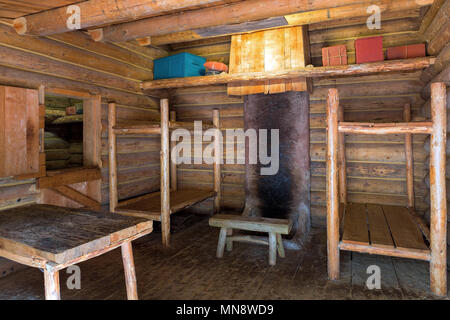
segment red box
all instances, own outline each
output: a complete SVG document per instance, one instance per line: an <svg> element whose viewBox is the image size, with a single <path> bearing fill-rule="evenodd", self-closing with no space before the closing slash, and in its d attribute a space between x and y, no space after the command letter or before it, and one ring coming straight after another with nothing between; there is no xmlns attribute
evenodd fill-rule
<svg viewBox="0 0 450 320"><path fill-rule="evenodd" d="M425 44L415 44L413 45L408 45L404 46L392 47L387 49L387 60L404 59L410 58L425 57L426 53Z"/></svg>
<svg viewBox="0 0 450 320"><path fill-rule="evenodd" d="M322 48L322 54L323 66L330 66L347 65L348 63L347 53L346 46L344 45L337 45L339 46L326 47Z"/></svg>
<svg viewBox="0 0 450 320"><path fill-rule="evenodd" d="M383 47L383 36L374 37L359 39L355 40L356 60L356 64L364 63L382 61L384 60Z"/></svg>

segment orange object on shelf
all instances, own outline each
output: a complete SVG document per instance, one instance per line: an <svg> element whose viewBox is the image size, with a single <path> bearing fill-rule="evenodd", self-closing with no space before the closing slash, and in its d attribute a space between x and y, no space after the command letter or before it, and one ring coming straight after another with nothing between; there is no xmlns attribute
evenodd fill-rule
<svg viewBox="0 0 450 320"><path fill-rule="evenodd" d="M207 69L217 71L226 72L228 71L228 67L223 63L219 62L209 61L205 63L204 64L204 65Z"/></svg>

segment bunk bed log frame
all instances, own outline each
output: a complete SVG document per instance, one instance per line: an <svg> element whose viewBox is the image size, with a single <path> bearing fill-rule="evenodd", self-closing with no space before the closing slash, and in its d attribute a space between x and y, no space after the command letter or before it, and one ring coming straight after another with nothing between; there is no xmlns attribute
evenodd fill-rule
<svg viewBox="0 0 450 320"><path fill-rule="evenodd" d="M446 83L433 83L431 87L431 122L411 122L411 105L404 105L404 123L343 123L343 112L339 107L339 94L337 89L329 89L327 104L327 229L328 276L332 281L340 278L339 253L342 250L430 261L430 288L434 295L441 296L447 295L447 259L446 255L447 219L445 174L447 121L446 114ZM346 203L345 160L344 133L363 134L405 134L405 150L408 200L405 207L386 206L367 204L350 204ZM413 161L412 134L431 134L430 167L431 221L430 227L414 212ZM344 222L342 227L343 233L340 237L340 222ZM340 208L339 202L344 203Z"/></svg>
<svg viewBox="0 0 450 320"><path fill-rule="evenodd" d="M218 109L213 109L212 124L203 123L202 129L208 129L215 128L214 151L214 186L212 190L178 190L177 185L176 164L171 159L170 149L176 144L170 141L170 130L181 128L189 130L195 130L199 129L192 123L182 122L176 122L176 113L173 111L169 113L169 99L160 99L161 121L140 123L123 122L118 125L116 103L109 103L108 114L109 174L110 212L112 212L161 222L162 242L164 246L170 246L170 215L186 208L213 197L214 213L220 212L221 192L221 164L222 158L220 124L220 114ZM161 134L160 164L161 172L160 191L139 196L119 202L117 174L117 136L129 134Z"/></svg>

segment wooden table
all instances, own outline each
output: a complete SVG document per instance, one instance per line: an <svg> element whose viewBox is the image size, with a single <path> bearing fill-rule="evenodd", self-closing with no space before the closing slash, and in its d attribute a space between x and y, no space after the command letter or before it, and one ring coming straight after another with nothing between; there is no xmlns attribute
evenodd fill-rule
<svg viewBox="0 0 450 320"><path fill-rule="evenodd" d="M38 205L34 204L15 208L0 212L0 256L28 266L39 268L44 270L45 298L49 300L60 300L59 270L103 254L121 246L126 283L127 295L128 299L137 299L136 277L131 242L136 239L152 232L153 222L145 219L125 216L112 213L104 213L80 209L75 209L46 205Z"/></svg>

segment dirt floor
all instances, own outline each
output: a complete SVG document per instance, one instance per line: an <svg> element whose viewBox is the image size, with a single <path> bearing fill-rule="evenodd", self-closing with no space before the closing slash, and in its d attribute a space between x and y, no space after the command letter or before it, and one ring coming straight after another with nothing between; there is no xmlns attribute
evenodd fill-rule
<svg viewBox="0 0 450 320"><path fill-rule="evenodd" d="M134 251L139 295L139 299L434 299L429 290L429 275L427 262L345 252L341 254L341 281L327 281L326 234L325 229L313 229L301 250L286 250L286 258L282 259L278 258L276 266L268 266L268 247L258 245L235 242L233 252L225 252L223 259L216 259L215 254L219 230L208 226L207 218L191 220L190 226L173 234L171 247L167 249L162 247L160 233L156 232L134 242ZM66 285L68 275L65 270L60 271L62 299L125 299L126 295L121 255L118 249L105 255L81 263L81 289L69 290ZM39 269L27 268L0 279L0 299L44 299L43 274ZM367 268L372 265L378 265L381 270L381 290L369 290L366 286Z"/></svg>

